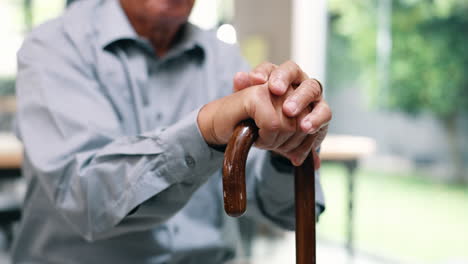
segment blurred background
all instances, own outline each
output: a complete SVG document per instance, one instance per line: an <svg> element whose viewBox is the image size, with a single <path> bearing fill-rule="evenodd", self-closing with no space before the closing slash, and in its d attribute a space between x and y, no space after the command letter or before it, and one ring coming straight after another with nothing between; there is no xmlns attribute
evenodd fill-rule
<svg viewBox="0 0 468 264"><path fill-rule="evenodd" d="M292 58L310 75L322 81L326 88L326 97L334 112L334 118L330 126L330 135L323 144L321 177L327 201L327 208L318 225L318 263L409 263L468 264L468 0L257 0L198 0L190 20L204 29L214 30L221 40L241 47L243 53L253 67L264 61L279 63ZM15 222L19 219L24 186L18 172L21 159L21 144L11 135L14 126L16 53L28 31L35 26L61 14L67 1L1 0L0 5L0 114L0 241L4 262L8 264L8 248ZM257 263L294 263L294 234L282 232L244 218L240 223L244 235L243 254Z"/></svg>

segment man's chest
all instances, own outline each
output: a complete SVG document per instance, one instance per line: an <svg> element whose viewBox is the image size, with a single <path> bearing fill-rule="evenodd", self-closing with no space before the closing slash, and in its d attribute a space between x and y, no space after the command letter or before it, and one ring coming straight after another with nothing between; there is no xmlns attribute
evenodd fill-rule
<svg viewBox="0 0 468 264"><path fill-rule="evenodd" d="M192 111L213 100L222 96L225 90L217 79L213 67L206 62L197 61L185 56L176 57L170 60L158 60L146 57L141 54L136 54L120 51L112 53L102 54L96 69L101 88L113 106L121 122L123 129L129 136L158 128L166 127L174 123Z"/></svg>

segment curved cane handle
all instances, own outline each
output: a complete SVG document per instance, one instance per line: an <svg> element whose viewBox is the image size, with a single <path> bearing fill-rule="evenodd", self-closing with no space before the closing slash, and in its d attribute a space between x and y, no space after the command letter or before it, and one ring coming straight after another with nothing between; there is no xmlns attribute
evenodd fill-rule
<svg viewBox="0 0 468 264"><path fill-rule="evenodd" d="M241 216L246 211L246 194L245 171L246 161L248 153L252 145L258 137L258 129L253 120L247 120L241 122L235 129L228 143L225 153L223 168L223 191L225 212L230 216L237 217Z"/></svg>
<svg viewBox="0 0 468 264"><path fill-rule="evenodd" d="M235 129L226 149L223 167L223 183L224 207L227 214L233 217L239 217L246 211L246 195L245 170L247 155L252 145L258 137L258 129L253 120L247 120L240 123ZM312 154L309 155L301 166L295 168L295 192L296 226L296 264L316 264L316 240L315 223L316 219L315 212L315 186L314 167Z"/></svg>

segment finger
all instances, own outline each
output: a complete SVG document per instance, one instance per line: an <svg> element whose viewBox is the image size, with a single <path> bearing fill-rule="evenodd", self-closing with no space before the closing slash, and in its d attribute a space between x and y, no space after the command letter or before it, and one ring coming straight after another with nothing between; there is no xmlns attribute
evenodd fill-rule
<svg viewBox="0 0 468 264"><path fill-rule="evenodd" d="M301 121L301 128L304 133L312 134L329 123L332 118L332 113L330 108L324 100L320 100L314 107L312 111Z"/></svg>
<svg viewBox="0 0 468 264"><path fill-rule="evenodd" d="M291 61L287 61L276 68L271 74L268 82L270 91L271 92L276 95L283 95L287 90L290 85L300 84L309 77L304 73L297 64Z"/></svg>
<svg viewBox="0 0 468 264"><path fill-rule="evenodd" d="M277 137L272 145L270 145L271 149L278 149L283 145L294 137L297 133L297 128L298 126L296 120L292 118L289 118L283 114L281 108L277 109L277 110L280 117L280 127L278 131ZM300 133L301 134L305 135L306 134Z"/></svg>
<svg viewBox="0 0 468 264"><path fill-rule="evenodd" d="M318 149L321 145L325 138L328 132L328 125L326 125L321 128L314 134L312 134L316 136L315 137L314 144L313 145L314 149Z"/></svg>
<svg viewBox="0 0 468 264"><path fill-rule="evenodd" d="M288 140L278 147L278 151L283 153L287 153L298 147L304 140L308 134L306 134L301 131L300 124L301 120L305 118L310 111L303 111L295 118L291 118L296 120L296 127L295 134L291 136Z"/></svg>
<svg viewBox="0 0 468 264"><path fill-rule="evenodd" d="M254 82L258 84L262 84L268 81L269 78L271 74L278 66L269 62L263 62L253 69L249 74L249 76L252 82Z"/></svg>
<svg viewBox="0 0 468 264"><path fill-rule="evenodd" d="M252 95L247 111L250 117L253 118L256 124L259 129L259 137L255 144L258 148L270 149L275 143L281 123L277 113L277 111L273 105L273 101L272 96L265 85L260 85L252 90L254 94Z"/></svg>
<svg viewBox="0 0 468 264"><path fill-rule="evenodd" d="M316 102L322 99L322 93L321 84L317 80L313 79L305 79L299 86L299 87L294 90L292 94L288 96L283 105L283 110L286 115L293 117L300 113L307 107L314 102Z"/></svg>
<svg viewBox="0 0 468 264"><path fill-rule="evenodd" d="M251 81L249 77L249 74L245 72L237 72L234 77L233 82L233 91L236 92L237 92L248 87L252 86Z"/></svg>
<svg viewBox="0 0 468 264"><path fill-rule="evenodd" d="M300 145L295 149L288 153L287 154L294 166L299 166L303 163L307 156L310 152L313 147L314 139L315 141L315 136L313 135L308 135Z"/></svg>
<svg viewBox="0 0 468 264"><path fill-rule="evenodd" d="M314 170L316 170L320 169L321 165L321 161L318 155L317 151L313 150L312 151L314 166Z"/></svg>
<svg viewBox="0 0 468 264"><path fill-rule="evenodd" d="M290 138L277 148L277 151L281 153L288 153L300 146L304 141L308 134L300 133L295 133L295 134L290 137Z"/></svg>

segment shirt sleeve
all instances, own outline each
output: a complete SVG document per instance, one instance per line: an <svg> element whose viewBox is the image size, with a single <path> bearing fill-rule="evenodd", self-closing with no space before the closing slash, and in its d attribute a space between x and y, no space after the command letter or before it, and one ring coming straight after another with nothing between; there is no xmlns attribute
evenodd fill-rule
<svg viewBox="0 0 468 264"><path fill-rule="evenodd" d="M18 54L17 94L18 104L17 122L19 135L24 145L27 170L33 172L35 179L59 212L75 231L89 241L110 237L123 233L148 229L166 220L182 208L197 188L222 165L222 153L213 150L206 144L197 127L197 109L170 127L132 136L126 136L114 107L102 91L93 74L91 67L83 62L79 54L65 38L56 38L52 41L33 36L26 40ZM143 203L141 211L128 217L130 211ZM151 214L146 214L147 206L151 206Z"/></svg>

